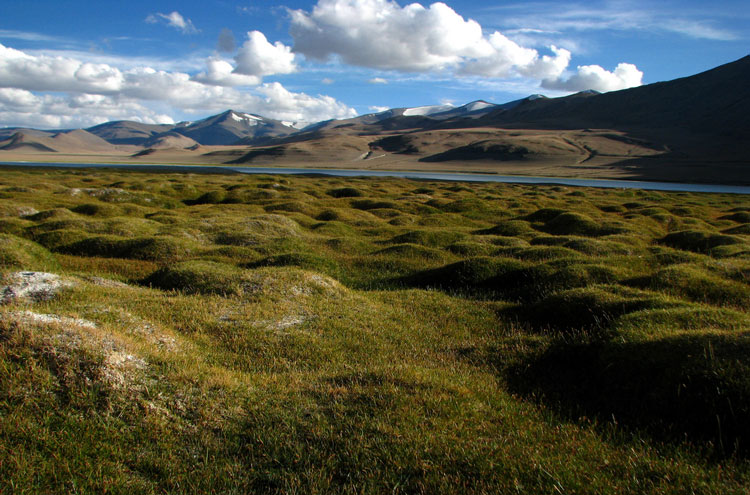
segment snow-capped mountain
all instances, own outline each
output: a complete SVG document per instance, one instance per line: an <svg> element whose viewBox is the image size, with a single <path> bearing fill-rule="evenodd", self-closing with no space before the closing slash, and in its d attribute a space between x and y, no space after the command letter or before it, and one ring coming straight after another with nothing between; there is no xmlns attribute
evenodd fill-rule
<svg viewBox="0 0 750 495"><path fill-rule="evenodd" d="M176 128L175 131L194 140L202 145L228 145L264 137L278 137L294 133L298 130L283 122L252 114L228 110L226 112L197 121L185 127Z"/></svg>

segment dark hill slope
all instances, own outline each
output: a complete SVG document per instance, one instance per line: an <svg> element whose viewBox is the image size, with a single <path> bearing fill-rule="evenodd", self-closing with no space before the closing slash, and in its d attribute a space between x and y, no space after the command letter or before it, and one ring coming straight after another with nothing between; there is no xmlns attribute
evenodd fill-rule
<svg viewBox="0 0 750 495"><path fill-rule="evenodd" d="M739 60L693 76L602 94L578 94L563 98L528 100L512 109L496 111L480 120L482 124L509 125L516 127L573 128L599 127L625 130L668 129L681 129L688 132L715 134L730 137L747 136L750 130L750 55Z"/></svg>
<svg viewBox="0 0 750 495"><path fill-rule="evenodd" d="M146 124L130 121L115 121L102 124L86 129L90 133L95 135L103 139L112 144L119 145L142 145L148 140L160 134L171 131L175 126L171 124Z"/></svg>

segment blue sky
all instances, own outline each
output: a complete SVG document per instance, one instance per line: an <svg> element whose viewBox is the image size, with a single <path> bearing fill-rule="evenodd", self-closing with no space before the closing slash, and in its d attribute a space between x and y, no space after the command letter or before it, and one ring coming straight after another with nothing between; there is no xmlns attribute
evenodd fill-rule
<svg viewBox="0 0 750 495"><path fill-rule="evenodd" d="M558 96L585 89L614 90L690 75L748 55L750 19L746 0L649 2L641 0L563 2L479 1L461 0L416 4L383 0L247 1L111 2L27 0L0 4L0 126L31 126L39 128L85 127L109 120L125 119L153 122L195 120L231 108L287 121L311 122L372 112L384 108L450 103L458 105L479 99L500 103L537 93Z"/></svg>

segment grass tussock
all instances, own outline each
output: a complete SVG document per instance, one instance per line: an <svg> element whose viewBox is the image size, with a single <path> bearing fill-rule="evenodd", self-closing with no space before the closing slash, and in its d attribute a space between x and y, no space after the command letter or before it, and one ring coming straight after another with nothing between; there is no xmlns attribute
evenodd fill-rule
<svg viewBox="0 0 750 495"><path fill-rule="evenodd" d="M750 482L750 313L750 242L747 213L735 196L497 184L458 184L374 178L145 174L135 172L8 169L0 179L0 436L0 493L21 493L747 493ZM32 284L43 282L64 284L65 291Z"/></svg>

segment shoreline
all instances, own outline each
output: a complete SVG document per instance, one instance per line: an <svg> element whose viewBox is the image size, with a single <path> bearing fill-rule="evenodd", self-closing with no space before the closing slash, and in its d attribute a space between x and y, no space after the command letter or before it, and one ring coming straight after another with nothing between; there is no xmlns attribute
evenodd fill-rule
<svg viewBox="0 0 750 495"><path fill-rule="evenodd" d="M591 178L525 175L502 175L496 172L460 172L358 169L293 167L249 167L225 165L200 165L104 163L36 162L9 162L0 162L0 167L24 169L48 168L53 169L118 169L145 172L227 174L316 175L346 177L388 177L421 180L430 180L464 182L489 182L546 185L557 185L577 187L617 188L682 192L726 193L733 194L750 194L750 186L709 183L688 183L665 181L600 178Z"/></svg>

